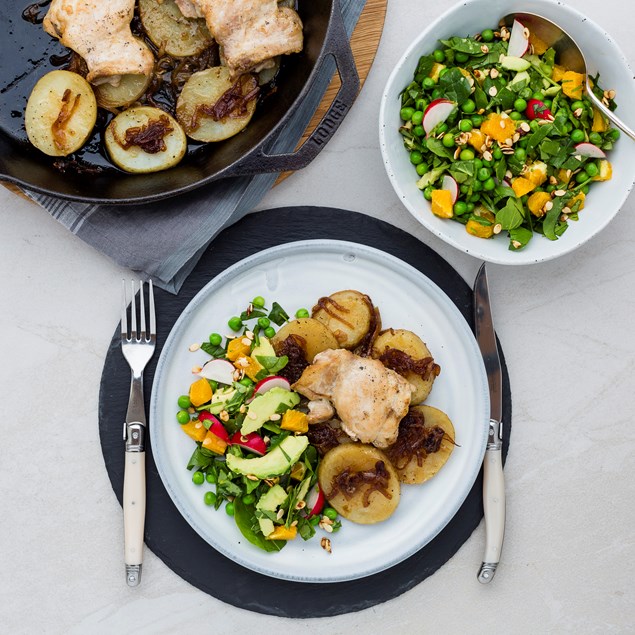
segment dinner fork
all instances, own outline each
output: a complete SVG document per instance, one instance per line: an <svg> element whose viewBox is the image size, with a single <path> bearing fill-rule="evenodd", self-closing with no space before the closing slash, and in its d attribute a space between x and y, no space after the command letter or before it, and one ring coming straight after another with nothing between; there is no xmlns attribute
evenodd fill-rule
<svg viewBox="0 0 635 635"><path fill-rule="evenodd" d="M131 280L130 325L130 333L128 333L126 290L126 282L122 282L121 342L123 355L131 368L131 380L129 400L123 431L123 436L125 443L125 459L123 497L124 535L124 557L127 585L136 586L140 583L143 557L143 545L146 499L145 472L145 441L147 426L146 421L143 390L143 372L155 349L156 341L156 324L153 285L151 279L148 284L149 308L149 332L146 331L146 322L143 280L139 284L139 314L140 330L137 332L137 316L135 290L135 282Z"/></svg>

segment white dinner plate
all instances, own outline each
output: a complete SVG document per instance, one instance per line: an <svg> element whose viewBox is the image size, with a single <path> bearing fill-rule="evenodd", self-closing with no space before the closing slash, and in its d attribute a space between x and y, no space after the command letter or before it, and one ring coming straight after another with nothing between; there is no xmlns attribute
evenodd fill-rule
<svg viewBox="0 0 635 635"><path fill-rule="evenodd" d="M475 339L463 316L443 291L419 271L389 254L355 243L327 240L293 242L263 251L233 265L211 281L194 297L176 322L162 350L155 375L150 406L150 430L153 452L159 474L176 507L197 533L213 547L236 562L259 573L283 579L304 582L335 582L360 578L387 569L412 555L436 536L454 516L468 494L478 474L484 456L489 419L489 396L484 365ZM194 486L186 466L196 444L182 432L176 418L178 396L186 393L193 378L192 367L208 358L202 351L189 352L192 343L205 341L211 332L227 333L227 319L243 311L254 296L263 295L269 303L277 300L291 316L298 308L311 308L319 298L342 289L355 289L368 294L381 312L383 327L407 328L422 336L442 370L426 403L446 412L455 425L457 445L448 462L434 478L422 485L403 485L400 503L392 517L380 524L365 526L343 520L341 531L331 535L332 554L321 548L319 534L305 543L299 536L280 552L265 553L244 539L231 517L204 504L204 492L214 486Z"/></svg>

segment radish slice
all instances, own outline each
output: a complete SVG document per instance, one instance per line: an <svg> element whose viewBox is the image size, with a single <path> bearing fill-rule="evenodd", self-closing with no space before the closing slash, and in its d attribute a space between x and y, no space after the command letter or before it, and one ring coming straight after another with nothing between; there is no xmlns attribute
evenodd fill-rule
<svg viewBox="0 0 635 635"><path fill-rule="evenodd" d="M507 56L520 58L525 54L529 46L528 30L526 30L523 24L517 20L514 20L509 41Z"/></svg>
<svg viewBox="0 0 635 635"><path fill-rule="evenodd" d="M255 431L246 435L243 435L238 431L231 436L231 444L238 445L249 451L260 456L265 455L267 447L265 441Z"/></svg>
<svg viewBox="0 0 635 635"><path fill-rule="evenodd" d="M544 103L540 100L534 99L529 99L527 107L525 113L529 120L542 119L550 121L553 121L553 116L551 112Z"/></svg>
<svg viewBox="0 0 635 635"><path fill-rule="evenodd" d="M427 136L439 124L445 121L456 107L455 103L446 99L436 99L429 104L424 113L422 124Z"/></svg>
<svg viewBox="0 0 635 635"><path fill-rule="evenodd" d="M458 184L454 178L449 175L445 175L442 181L442 185L441 189L450 191L452 198L452 202L454 203L457 201L459 193L459 188Z"/></svg>
<svg viewBox="0 0 635 635"><path fill-rule="evenodd" d="M201 411L198 416L199 420L211 422L208 428L211 432L226 442L229 443L230 440L229 435L222 423L213 415L207 411Z"/></svg>
<svg viewBox="0 0 635 635"><path fill-rule="evenodd" d="M273 388L277 387L282 388L286 390L291 390L291 386L288 380L283 377L279 376L271 376L263 379L256 384L254 388L254 394L262 394L268 391Z"/></svg>
<svg viewBox="0 0 635 635"><path fill-rule="evenodd" d="M319 484L316 484L309 493L306 498L306 508L308 517L320 514L325 505L326 500L323 492L319 486Z"/></svg>
<svg viewBox="0 0 635 635"><path fill-rule="evenodd" d="M234 373L236 369L234 367L229 361L221 359L213 359L206 363L198 374L200 376L210 380L216 381L223 384L232 385Z"/></svg>
<svg viewBox="0 0 635 635"><path fill-rule="evenodd" d="M606 154L597 146L591 143L585 142L576 145L573 153L581 156L593 158L606 158Z"/></svg>

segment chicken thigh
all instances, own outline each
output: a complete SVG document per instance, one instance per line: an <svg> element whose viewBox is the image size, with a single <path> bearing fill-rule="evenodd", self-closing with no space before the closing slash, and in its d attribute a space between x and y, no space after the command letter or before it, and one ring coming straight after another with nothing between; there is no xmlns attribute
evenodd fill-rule
<svg viewBox="0 0 635 635"><path fill-rule="evenodd" d="M85 61L89 70L87 80L93 84L110 83L117 86L123 74L151 74L155 62L152 53L145 44L133 36L129 25L133 17L135 0L53 0L44 20L44 28L50 35L59 39L61 43L79 54Z"/></svg>
<svg viewBox="0 0 635 635"><path fill-rule="evenodd" d="M342 423L342 428L352 439L372 444L379 448L385 448L393 444L397 438L399 422L408 412L412 391L410 383L394 371L386 368L380 361L361 357L343 349L325 351L316 355L312 364L306 368L298 381L293 385L293 389L312 400L327 399L332 402Z"/></svg>
<svg viewBox="0 0 635 635"><path fill-rule="evenodd" d="M279 55L300 52L303 46L302 21L295 10L285 7L280 7L276 0L176 0L179 7L186 17L204 17L212 35L221 47L225 62L234 77L261 65L267 60Z"/></svg>

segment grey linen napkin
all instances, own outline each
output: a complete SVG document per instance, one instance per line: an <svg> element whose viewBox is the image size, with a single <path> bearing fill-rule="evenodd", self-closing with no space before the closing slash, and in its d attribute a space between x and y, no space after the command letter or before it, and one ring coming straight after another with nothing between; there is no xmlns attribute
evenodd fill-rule
<svg viewBox="0 0 635 635"><path fill-rule="evenodd" d="M216 182L187 194L160 202L133 207L125 206L92 205L66 201L28 191L28 195L77 236L122 266L138 272L143 278L152 278L156 285L176 294L186 278L210 242L221 230L239 220L256 205L273 185L279 174L265 174L252 177L237 177ZM311 91L279 136L266 151L272 154L292 151L301 137L318 105L335 71L334 61L329 58L322 66ZM350 37L367 0L341 0L343 20Z"/></svg>

